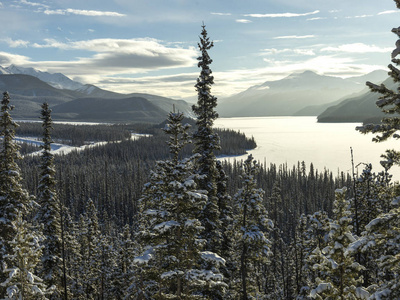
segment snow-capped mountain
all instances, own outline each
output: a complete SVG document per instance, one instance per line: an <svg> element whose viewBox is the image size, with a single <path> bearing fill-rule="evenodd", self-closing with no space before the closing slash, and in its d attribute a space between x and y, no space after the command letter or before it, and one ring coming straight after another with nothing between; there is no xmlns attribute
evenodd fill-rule
<svg viewBox="0 0 400 300"><path fill-rule="evenodd" d="M0 68L0 74L10 74L8 70L7 69L2 67L1 65Z"/></svg>
<svg viewBox="0 0 400 300"><path fill-rule="evenodd" d="M28 75L36 77L41 80L56 88L61 89L76 90L82 88L84 85L81 83L72 80L66 76L60 73L54 73L54 74L37 70L33 68L27 68L19 66L14 65L10 65L9 67L4 68L0 66L0 74L21 74Z"/></svg>

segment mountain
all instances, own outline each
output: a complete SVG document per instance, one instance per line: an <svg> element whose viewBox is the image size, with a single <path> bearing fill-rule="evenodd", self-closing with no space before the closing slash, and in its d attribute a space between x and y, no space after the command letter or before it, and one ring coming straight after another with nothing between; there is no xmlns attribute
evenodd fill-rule
<svg viewBox="0 0 400 300"><path fill-rule="evenodd" d="M159 123L166 119L169 112L175 109L182 112L187 116L191 116L191 108L185 101L172 99L148 94L121 94L101 89L92 85L82 85L78 90L58 89L52 86L36 77L30 75L16 74L2 74L0 77L0 91L8 91L11 97L12 103L15 107L12 113L14 118L19 119L37 119L40 114L42 102L48 102L53 112L53 119L56 120L111 122L154 122Z"/></svg>
<svg viewBox="0 0 400 300"><path fill-rule="evenodd" d="M387 79L389 75L387 70L376 70L362 76L350 77L346 79L355 82L364 86L367 81L378 83L380 83Z"/></svg>
<svg viewBox="0 0 400 300"><path fill-rule="evenodd" d="M220 116L227 117L277 116L306 115L317 115L323 111L334 102L348 95L359 92L366 86L360 82L365 79L355 80L358 78L345 79L337 77L319 75L311 71L304 71L306 72L292 74L285 78L275 81L268 81L262 84L251 87L245 91L220 101L218 109ZM374 78L379 76L383 79L387 77L387 73L383 71L373 73Z"/></svg>
<svg viewBox="0 0 400 300"><path fill-rule="evenodd" d="M37 70L33 68L26 68L19 66L13 65L9 65L11 66L2 69L11 74L18 74L29 75L37 78L43 81L56 88L60 89L64 89L75 90L83 87L83 84L72 80L66 76L60 73L54 73L54 74ZM6 72L2 74L7 74Z"/></svg>
<svg viewBox="0 0 400 300"><path fill-rule="evenodd" d="M384 115L376 105L376 102L381 94L371 92L367 87L363 93L355 97L348 98L335 105L328 108L318 116L318 122L352 122L375 123L380 121ZM397 90L398 83L394 83L392 79L388 78L383 83L388 89Z"/></svg>
<svg viewBox="0 0 400 300"><path fill-rule="evenodd" d="M46 99L46 101L50 100L50 102L55 103L71 100L77 97L79 93L69 90L61 90L54 87L46 83L35 77L29 75L13 74L6 74L4 75L0 75L0 90L3 91L7 90L10 94L17 95L17 98L21 97L25 97Z"/></svg>
<svg viewBox="0 0 400 300"><path fill-rule="evenodd" d="M86 98L78 99L55 106L52 114L54 118L91 121L116 122L122 122L129 120L132 122L152 122L156 123L166 118L166 112L146 99L139 97L130 97L126 98L116 99L111 100L104 98Z"/></svg>

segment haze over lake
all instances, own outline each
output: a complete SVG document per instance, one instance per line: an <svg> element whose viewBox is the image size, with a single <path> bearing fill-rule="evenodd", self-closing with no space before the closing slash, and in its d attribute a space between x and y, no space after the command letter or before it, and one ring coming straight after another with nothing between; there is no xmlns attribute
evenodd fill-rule
<svg viewBox="0 0 400 300"><path fill-rule="evenodd" d="M316 169L323 171L325 167L335 174L338 170L351 173L351 155L350 146L353 150L355 164L364 163L372 163L374 172L383 170L379 163L381 154L387 149L399 148L400 141L391 140L380 144L372 142L373 135L363 135L354 129L360 123L318 123L316 117L251 117L247 118L220 118L215 121L215 127L239 130L250 137L254 136L258 146L256 149L247 152L263 163L265 159L268 165L272 163L279 165L285 163L290 167L300 161L305 161L308 169L311 161ZM395 166L390 170L395 180L400 180L400 168ZM235 157L237 160L244 159L247 155ZM357 169L362 172L362 166Z"/></svg>

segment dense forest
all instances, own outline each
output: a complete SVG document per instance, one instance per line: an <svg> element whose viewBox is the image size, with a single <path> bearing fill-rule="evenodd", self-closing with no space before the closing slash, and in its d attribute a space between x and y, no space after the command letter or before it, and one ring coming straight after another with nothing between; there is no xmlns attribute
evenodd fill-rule
<svg viewBox="0 0 400 300"><path fill-rule="evenodd" d="M155 126L146 124L83 126L53 125L49 104L43 103L40 124L18 126L12 119L11 99L5 91L1 103L0 135L2 139L0 157L0 257L2 270L0 274L0 297L6 299L309 299L399 299L400 237L400 207L398 186L391 181L390 167L399 163L400 154L393 150L387 151L383 164L385 171L376 175L368 163L361 174L333 174L327 170L319 171L301 161L295 166L267 164L255 161L250 154L246 160L227 163L217 159L218 155L240 154L255 146L255 141L233 131L213 129L213 123L218 116L216 112L217 100L211 93L213 79L208 52L213 46L203 25L200 39L198 65L201 70L196 86L199 101L192 107L196 118L190 125L180 112L170 112L165 123ZM14 140L17 133L23 136L42 136L41 155L20 157L20 145ZM52 139L77 145L100 140L108 144L57 156L51 153ZM366 125L358 129L362 132L382 133L382 140L396 133L384 125L379 128ZM387 101L380 107L393 104L398 94L381 87L370 84L372 90L382 94ZM133 132L146 133L152 136L134 140L130 138ZM397 81L400 71L391 73ZM25 146L25 153L35 150Z"/></svg>

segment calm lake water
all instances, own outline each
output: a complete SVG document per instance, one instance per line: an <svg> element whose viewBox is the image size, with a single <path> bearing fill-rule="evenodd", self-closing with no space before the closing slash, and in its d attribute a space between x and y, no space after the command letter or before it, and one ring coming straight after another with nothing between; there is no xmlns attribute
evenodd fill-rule
<svg viewBox="0 0 400 300"><path fill-rule="evenodd" d="M253 118L220 118L215 121L215 127L234 129L254 137L258 145L256 149L249 151L258 161L279 164L286 163L291 167L299 161L305 161L308 169L311 161L315 168L321 171L326 168L335 173L342 171L351 173L351 154L350 147L352 147L355 165L359 163L372 163L374 172L381 171L380 160L380 155L384 153L386 149L400 149L400 141L391 140L380 144L372 142L373 135L363 135L354 129L361 123L317 123L316 117L257 117ZM395 166L391 170L394 180L400 180L400 168ZM245 159L247 155L225 158L230 160L234 159L238 160ZM362 166L357 169L362 172Z"/></svg>

